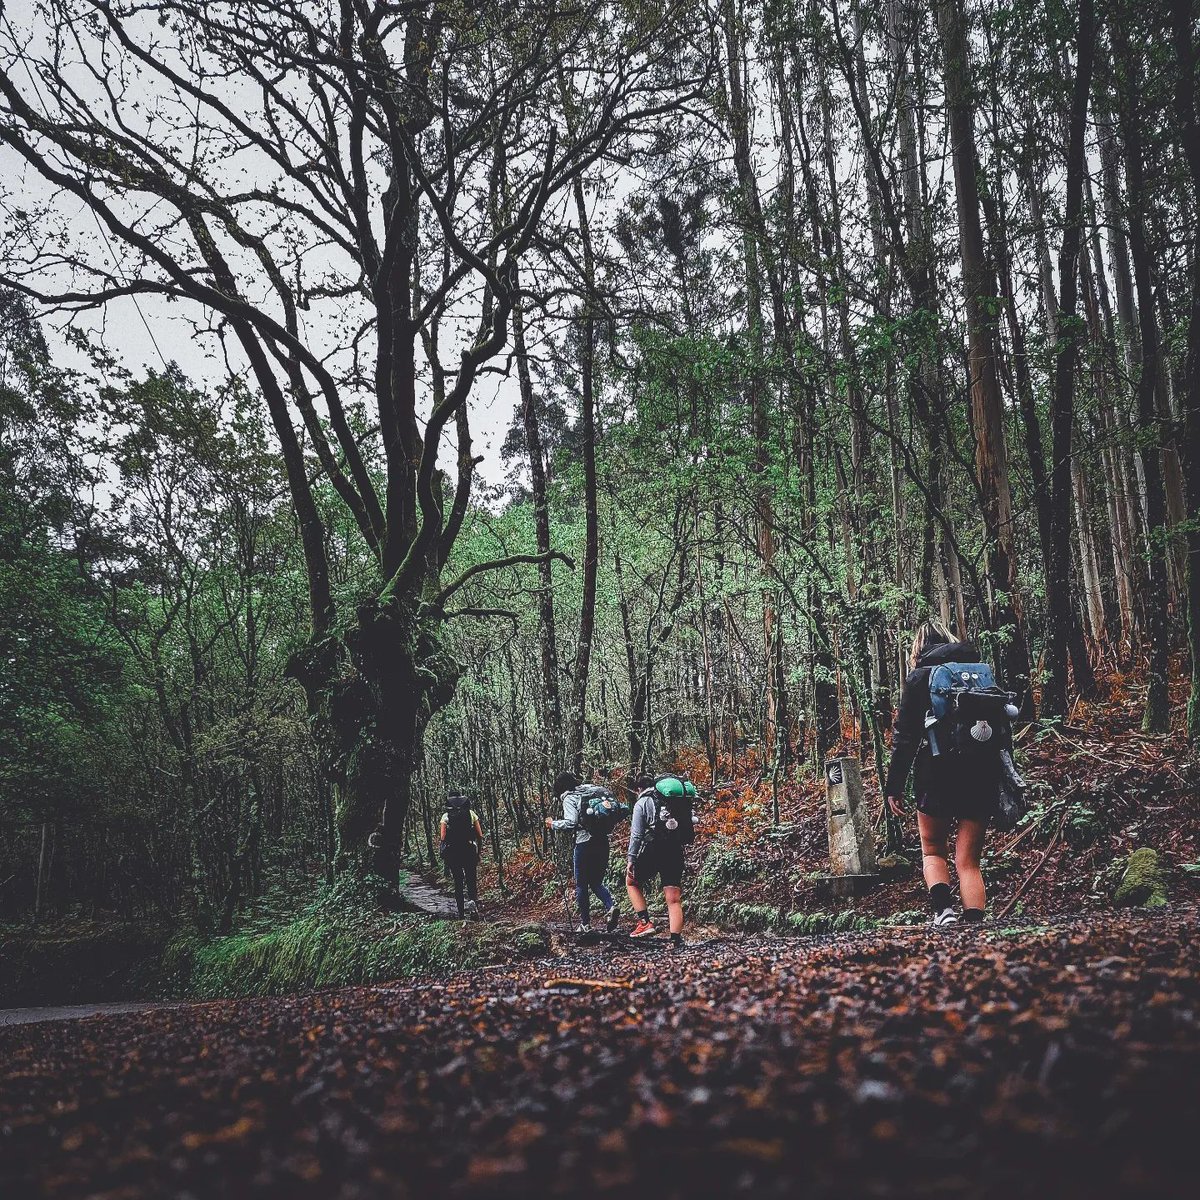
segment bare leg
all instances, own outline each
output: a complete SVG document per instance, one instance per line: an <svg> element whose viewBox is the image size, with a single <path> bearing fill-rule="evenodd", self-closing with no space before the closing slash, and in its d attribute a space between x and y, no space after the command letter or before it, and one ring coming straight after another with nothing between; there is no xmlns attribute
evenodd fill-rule
<svg viewBox="0 0 1200 1200"><path fill-rule="evenodd" d="M948 845L949 823L948 819L929 816L918 811L918 823L921 840L923 861L923 871L926 887L931 888L940 883L949 885Z"/></svg>
<svg viewBox="0 0 1200 1200"><path fill-rule="evenodd" d="M984 910L986 903L985 885L980 868L980 860L986 832L986 822L973 819L960 819L956 837L955 860L963 908Z"/></svg>
<svg viewBox="0 0 1200 1200"><path fill-rule="evenodd" d="M631 883L627 878L626 884L627 892L633 912L646 912L648 908L643 892L635 883Z"/></svg>
<svg viewBox="0 0 1200 1200"><path fill-rule="evenodd" d="M677 887L671 887L663 886L663 895L668 911L670 933L675 934L683 933L684 915L681 897L681 889Z"/></svg>

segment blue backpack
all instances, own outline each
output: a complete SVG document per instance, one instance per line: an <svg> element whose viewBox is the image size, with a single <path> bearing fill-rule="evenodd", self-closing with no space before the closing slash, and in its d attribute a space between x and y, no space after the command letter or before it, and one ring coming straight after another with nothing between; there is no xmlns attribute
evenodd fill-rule
<svg viewBox="0 0 1200 1200"><path fill-rule="evenodd" d="M579 798L578 827L594 835L608 836L620 821L629 814L631 806L616 799L612 792L602 786L585 784L574 789L574 794Z"/></svg>
<svg viewBox="0 0 1200 1200"><path fill-rule="evenodd" d="M929 675L930 710L925 723L926 734L932 755L997 755L1011 745L1011 722L1018 715L1017 696L997 686L992 668L987 663L943 663L932 668Z"/></svg>

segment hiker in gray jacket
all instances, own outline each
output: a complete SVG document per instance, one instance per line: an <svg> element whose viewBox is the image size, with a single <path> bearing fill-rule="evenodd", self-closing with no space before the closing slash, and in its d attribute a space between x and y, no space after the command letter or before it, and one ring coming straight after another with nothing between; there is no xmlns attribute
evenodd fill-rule
<svg viewBox="0 0 1200 1200"><path fill-rule="evenodd" d="M616 929L620 911L604 881L609 861L609 833L629 806L618 803L606 789L583 786L577 776L565 771L554 781L554 797L563 801L563 818L546 817L546 827L555 830L574 831L573 868L575 880L575 895L581 921L575 932L584 933L590 931L590 895L594 894L603 905L606 917L605 923L609 932Z"/></svg>
<svg viewBox="0 0 1200 1200"><path fill-rule="evenodd" d="M674 776L665 776L657 781L645 777L637 781L638 797L634 807L627 858L626 887L637 922L630 936L639 938L653 935L655 927L649 918L645 889L657 876L661 880L663 896L668 912L668 924L672 946L681 947L684 918L681 887L684 868L684 849L694 836L692 803L696 788Z"/></svg>

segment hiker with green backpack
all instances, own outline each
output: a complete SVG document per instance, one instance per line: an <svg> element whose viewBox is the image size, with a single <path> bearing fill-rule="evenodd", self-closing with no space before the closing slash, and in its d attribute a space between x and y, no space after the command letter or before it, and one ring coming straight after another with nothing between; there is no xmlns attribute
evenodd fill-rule
<svg viewBox="0 0 1200 1200"><path fill-rule="evenodd" d="M893 731L893 747L885 789L888 806L897 817L903 817L905 785L912 771L923 860L923 872L935 927L952 926L959 921L950 884L948 849L951 822L956 821L955 858L964 923L977 925L985 919L986 893L980 862L989 823L1010 829L1021 816L1023 784L1012 763L1012 721L1019 713L1015 695L997 687L992 670L969 641L957 641L942 622L930 618L917 629L911 651L910 665Z"/></svg>
<svg viewBox="0 0 1200 1200"><path fill-rule="evenodd" d="M611 932L616 929L620 913L619 907L604 882L610 855L610 835L620 820L630 812L630 805L619 800L609 789L602 786L582 783L573 773L564 772L556 778L553 788L554 797L563 803L563 818L546 817L545 824L548 829L574 832L573 863L576 899L580 921L576 933L590 932L590 897L594 894L604 907L606 928Z"/></svg>
<svg viewBox="0 0 1200 1200"><path fill-rule="evenodd" d="M667 909L671 944L681 948L684 917L681 893L685 848L694 838L693 803L697 793L694 785L675 776L662 776L655 780L644 778L637 781L639 796L634 806L627 860L626 887L637 922L630 935L636 939L654 934L654 926L649 917L644 890L656 877L660 879Z"/></svg>

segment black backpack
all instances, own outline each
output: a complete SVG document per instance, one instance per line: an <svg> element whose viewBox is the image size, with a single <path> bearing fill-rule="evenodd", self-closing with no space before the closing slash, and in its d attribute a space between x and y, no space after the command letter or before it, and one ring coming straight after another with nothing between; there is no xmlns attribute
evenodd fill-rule
<svg viewBox="0 0 1200 1200"><path fill-rule="evenodd" d="M655 815L652 838L657 845L676 845L683 846L691 843L695 837L693 803L695 788L676 776L663 776L656 780L654 788L650 795L655 799Z"/></svg>
<svg viewBox="0 0 1200 1200"><path fill-rule="evenodd" d="M951 662L936 665L930 670L929 685L931 705L926 721L926 736L932 755L960 757L997 756L1011 746L1012 722L1018 712L1016 695L997 686L992 669L988 664Z"/></svg>
<svg viewBox="0 0 1200 1200"><path fill-rule="evenodd" d="M444 853L449 857L462 857L477 850L474 834L474 824L471 817L469 798L460 794L449 798L447 805L447 823L444 847Z"/></svg>

